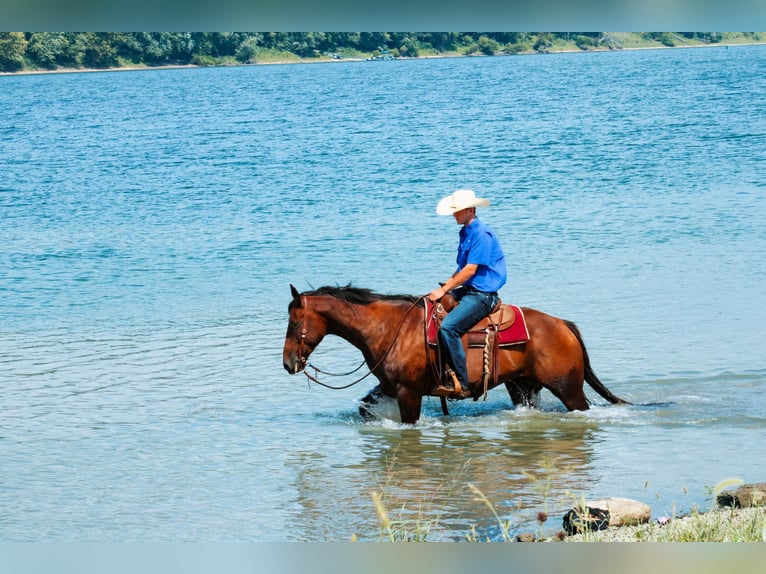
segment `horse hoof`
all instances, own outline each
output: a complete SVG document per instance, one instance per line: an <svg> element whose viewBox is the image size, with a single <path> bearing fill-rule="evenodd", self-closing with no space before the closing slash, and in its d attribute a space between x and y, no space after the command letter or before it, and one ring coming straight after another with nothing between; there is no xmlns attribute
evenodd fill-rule
<svg viewBox="0 0 766 574"><path fill-rule="evenodd" d="M360 417L366 421L369 421L378 418L374 414L368 407L369 406L362 404L358 410Z"/></svg>

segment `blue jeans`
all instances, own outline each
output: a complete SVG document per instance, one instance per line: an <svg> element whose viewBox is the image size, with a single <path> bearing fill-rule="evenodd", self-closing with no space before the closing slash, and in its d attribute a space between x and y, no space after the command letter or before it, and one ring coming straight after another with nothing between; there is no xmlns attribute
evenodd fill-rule
<svg viewBox="0 0 766 574"><path fill-rule="evenodd" d="M499 301L498 293L485 293L468 288L459 303L453 310L449 312L443 320L439 332L439 343L448 365L453 369L460 383L464 388L468 388L468 373L466 363L466 354L460 338L482 319L490 314Z"/></svg>

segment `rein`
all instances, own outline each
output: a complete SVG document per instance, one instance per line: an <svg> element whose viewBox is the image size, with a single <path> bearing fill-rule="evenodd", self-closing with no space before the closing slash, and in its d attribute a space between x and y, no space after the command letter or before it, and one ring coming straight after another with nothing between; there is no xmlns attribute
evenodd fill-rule
<svg viewBox="0 0 766 574"><path fill-rule="evenodd" d="M392 349L400 333L405 320L412 309L416 307L421 300L425 299L425 294L414 301L404 314L397 328L393 339L387 349L376 363L366 374L354 381L345 385L339 386L333 386L323 382L310 374L304 369L303 373L309 381L312 381L326 388L337 390L342 390L357 384L369 376L376 369L382 364ZM322 371L310 363L306 363L306 367L310 367L314 370L315 374L322 373L329 376L346 376L352 374L360 369L365 363L364 359L361 364L356 368L346 373L338 374L334 374ZM307 331L304 324L302 331L301 346L300 352L302 357L303 344ZM303 308L306 309L307 300L304 296L303 304Z"/></svg>

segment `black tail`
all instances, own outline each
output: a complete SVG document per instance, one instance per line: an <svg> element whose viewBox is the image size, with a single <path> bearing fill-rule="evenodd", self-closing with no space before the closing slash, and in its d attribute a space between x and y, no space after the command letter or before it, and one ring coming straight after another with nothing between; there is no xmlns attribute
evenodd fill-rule
<svg viewBox="0 0 766 574"><path fill-rule="evenodd" d="M598 378L592 369L587 351L580 332L576 324L570 321L564 320L564 322L576 337L581 347L584 361L584 377L586 382L600 395L611 403L629 405L632 403L619 398L606 388L606 387Z"/></svg>

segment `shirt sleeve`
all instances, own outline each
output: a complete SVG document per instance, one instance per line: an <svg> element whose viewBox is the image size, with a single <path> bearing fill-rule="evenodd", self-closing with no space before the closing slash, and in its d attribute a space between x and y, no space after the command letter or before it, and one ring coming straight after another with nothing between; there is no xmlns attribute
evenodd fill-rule
<svg viewBox="0 0 766 574"><path fill-rule="evenodd" d="M492 243L490 233L482 232L477 234L472 240L467 256L466 264L472 264L489 266L491 262L491 247Z"/></svg>

